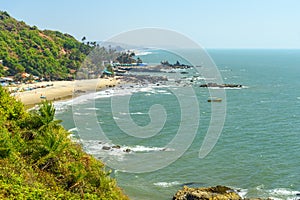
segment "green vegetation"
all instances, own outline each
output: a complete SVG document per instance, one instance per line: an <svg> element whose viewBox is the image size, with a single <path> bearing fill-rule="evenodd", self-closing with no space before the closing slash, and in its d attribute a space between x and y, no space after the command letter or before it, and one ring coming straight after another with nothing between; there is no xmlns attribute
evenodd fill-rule
<svg viewBox="0 0 300 200"><path fill-rule="evenodd" d="M18 21L10 16L7 12L0 12L0 77L9 75L12 76L21 76L17 75L25 72L47 80L59 80L72 79L74 72L78 69L85 58L96 45L95 42L88 45L78 41L70 35L55 31L46 30L42 31L35 26L32 27L27 25L22 21Z"/></svg>
<svg viewBox="0 0 300 200"><path fill-rule="evenodd" d="M139 57L136 59L134 59L135 55L135 53L133 52L127 51L129 52L124 52L117 56L119 57L116 58L116 62L117 61L122 64L126 64L139 63L137 64L142 63L142 61Z"/></svg>
<svg viewBox="0 0 300 200"><path fill-rule="evenodd" d="M109 199L113 200L122 199L128 199L117 186L115 180L111 178L101 162L89 155L83 152L80 145L74 143L68 137L69 133L59 124L61 122L54 118L55 110L51 103L44 101L38 110L26 112L23 105L8 94L8 92L0 86L0 199Z"/></svg>
<svg viewBox="0 0 300 200"><path fill-rule="evenodd" d="M76 78L80 79L95 78L101 76L102 72L106 66L106 62L110 63L111 61L120 63L121 65L125 65L135 63L139 64L143 61L139 58L135 59L135 53L130 51L126 52L118 52L110 47L107 49L103 47L96 48L100 46L95 42L86 41L85 35L80 42L70 35L62 33L58 31L44 30L40 30L35 26L26 25L24 21L18 21L12 17L6 12L0 11L0 77L5 76L13 76L15 81L33 81L34 79L47 80L72 80Z"/></svg>

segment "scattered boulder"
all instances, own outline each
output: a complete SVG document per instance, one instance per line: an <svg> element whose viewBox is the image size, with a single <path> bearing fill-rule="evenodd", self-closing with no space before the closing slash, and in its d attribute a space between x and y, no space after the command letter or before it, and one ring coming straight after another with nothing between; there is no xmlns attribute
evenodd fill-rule
<svg viewBox="0 0 300 200"><path fill-rule="evenodd" d="M123 151L127 153L131 152L131 149L127 149L125 150Z"/></svg>
<svg viewBox="0 0 300 200"><path fill-rule="evenodd" d="M119 149L122 147L119 145L115 145L113 146L112 147L112 148Z"/></svg>
<svg viewBox="0 0 300 200"><path fill-rule="evenodd" d="M177 193L173 196L173 200L273 200L269 198L266 199L262 198L247 198L243 199L242 197L238 195L236 191L228 187L224 186L220 186L204 188L190 188L186 186L184 186L182 190L177 191Z"/></svg>
<svg viewBox="0 0 300 200"><path fill-rule="evenodd" d="M108 146L103 146L102 149L105 150L110 150L112 148Z"/></svg>
<svg viewBox="0 0 300 200"><path fill-rule="evenodd" d="M210 83L206 83L208 84L203 84L199 86L202 87L212 87L227 88L225 87L230 88L242 88L242 85L238 84L224 84Z"/></svg>
<svg viewBox="0 0 300 200"><path fill-rule="evenodd" d="M180 190L173 196L173 200L242 200L242 197L241 197L232 189L228 187L224 186L220 186L205 188L190 188L186 186L184 186L182 190Z"/></svg>

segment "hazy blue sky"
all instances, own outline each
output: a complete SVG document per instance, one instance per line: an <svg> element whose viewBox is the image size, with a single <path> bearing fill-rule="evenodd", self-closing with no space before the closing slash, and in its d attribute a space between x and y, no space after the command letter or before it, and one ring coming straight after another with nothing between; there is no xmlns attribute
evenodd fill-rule
<svg viewBox="0 0 300 200"><path fill-rule="evenodd" d="M89 0L0 0L0 10L5 10L18 20L22 20L31 25L35 25L42 29L49 29L58 30L73 35L79 40L85 35L89 41L102 41L122 32L134 29L148 27L156 27L170 29L182 33L206 48L300 48L300 0L181 0Z"/></svg>

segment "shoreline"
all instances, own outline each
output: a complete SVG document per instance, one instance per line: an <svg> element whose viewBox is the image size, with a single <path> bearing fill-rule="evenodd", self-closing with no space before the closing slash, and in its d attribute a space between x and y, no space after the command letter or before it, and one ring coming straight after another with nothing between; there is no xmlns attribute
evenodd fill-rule
<svg viewBox="0 0 300 200"><path fill-rule="evenodd" d="M69 99L85 94L89 92L97 91L116 86L121 83L118 77L113 78L89 79L82 80L68 81L41 82L30 84L23 84L16 87L5 87L10 91L17 90L15 89L23 90L30 87L37 88L28 91L18 92L14 92L10 95L16 98L16 99L21 101L26 107L30 108L40 103L44 100L55 101L59 101Z"/></svg>

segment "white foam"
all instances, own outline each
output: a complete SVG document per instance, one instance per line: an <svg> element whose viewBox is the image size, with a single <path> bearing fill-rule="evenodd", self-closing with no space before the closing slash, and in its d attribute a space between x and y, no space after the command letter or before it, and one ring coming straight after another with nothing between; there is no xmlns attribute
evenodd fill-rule
<svg viewBox="0 0 300 200"><path fill-rule="evenodd" d="M78 132L78 128L76 127L69 129L68 132Z"/></svg>
<svg viewBox="0 0 300 200"><path fill-rule="evenodd" d="M216 89L221 90L223 89L228 90L241 90L239 89L248 88L245 86L241 86L243 87L209 87L209 89L211 89L218 90Z"/></svg>
<svg viewBox="0 0 300 200"><path fill-rule="evenodd" d="M156 186L167 188L170 187L177 185L179 185L181 184L177 181L172 181L174 182L160 182L152 183Z"/></svg>
<svg viewBox="0 0 300 200"><path fill-rule="evenodd" d="M235 192L244 199L246 196L248 192L248 190L246 189L237 188L236 190L235 188Z"/></svg>
<svg viewBox="0 0 300 200"><path fill-rule="evenodd" d="M148 113L136 112L135 112L133 113L129 113L132 115L144 115Z"/></svg>
<svg viewBox="0 0 300 200"><path fill-rule="evenodd" d="M300 192L300 191L294 191L289 189L283 188L278 188L276 189L268 190L268 192L269 192L271 196L278 197L279 195L279 197L283 196L290 197L295 197L297 193L298 195Z"/></svg>
<svg viewBox="0 0 300 200"><path fill-rule="evenodd" d="M165 150L165 148L157 147L147 147L138 145L133 147L127 147L130 149L134 152L146 152L157 151L161 151Z"/></svg>
<svg viewBox="0 0 300 200"><path fill-rule="evenodd" d="M153 54L153 52L147 51L135 51L135 56L143 56Z"/></svg>
<svg viewBox="0 0 300 200"><path fill-rule="evenodd" d="M72 105L67 103L69 102L67 101L61 101L57 102L54 102L53 104L55 108L56 114L61 113L66 111L69 105Z"/></svg>
<svg viewBox="0 0 300 200"><path fill-rule="evenodd" d="M269 198L273 200L296 200L297 198L297 194L300 194L300 191L295 191L287 188L283 188L269 189L264 189L264 185L259 185L261 186L257 186L256 189L259 193L264 195L264 196Z"/></svg>
<svg viewBox="0 0 300 200"><path fill-rule="evenodd" d="M90 108L84 108L87 110L99 110L99 108L92 107Z"/></svg>
<svg viewBox="0 0 300 200"><path fill-rule="evenodd" d="M119 156L123 156L129 153L127 151L125 150L129 149L130 150L129 154L130 153L143 152L162 151L173 151L173 149L169 149L161 147L148 147L139 145L135 146L120 146L120 148L112 148L112 147L117 145L110 143L104 143L98 140L81 140L82 143L86 151L91 154L95 155L106 153L109 155ZM104 146L109 147L111 148L108 150L103 150L103 149Z"/></svg>
<svg viewBox="0 0 300 200"><path fill-rule="evenodd" d="M119 112L119 115L145 115L149 113L135 112L129 113L125 112L127 113L123 112ZM119 118L118 117L118 119L119 119Z"/></svg>
<svg viewBox="0 0 300 200"><path fill-rule="evenodd" d="M96 92L84 94L69 100L56 102L54 103L57 113L64 112L70 106L78 105L86 103L88 101L103 98L109 98L115 96L122 96L131 95L134 93L141 92L145 92L146 94L144 95L159 94L157 93L164 94L172 94L165 90L158 90L155 88L165 88L169 87L164 85L158 86L155 84L149 84L147 85L123 85L123 87L108 88L108 89ZM87 108L84 110L97 110L97 108Z"/></svg>
<svg viewBox="0 0 300 200"><path fill-rule="evenodd" d="M77 112L73 112L73 115L86 116L90 115L88 114L90 113L85 113Z"/></svg>
<svg viewBox="0 0 300 200"><path fill-rule="evenodd" d="M169 91L165 90L157 90L157 93L164 94L171 94Z"/></svg>

